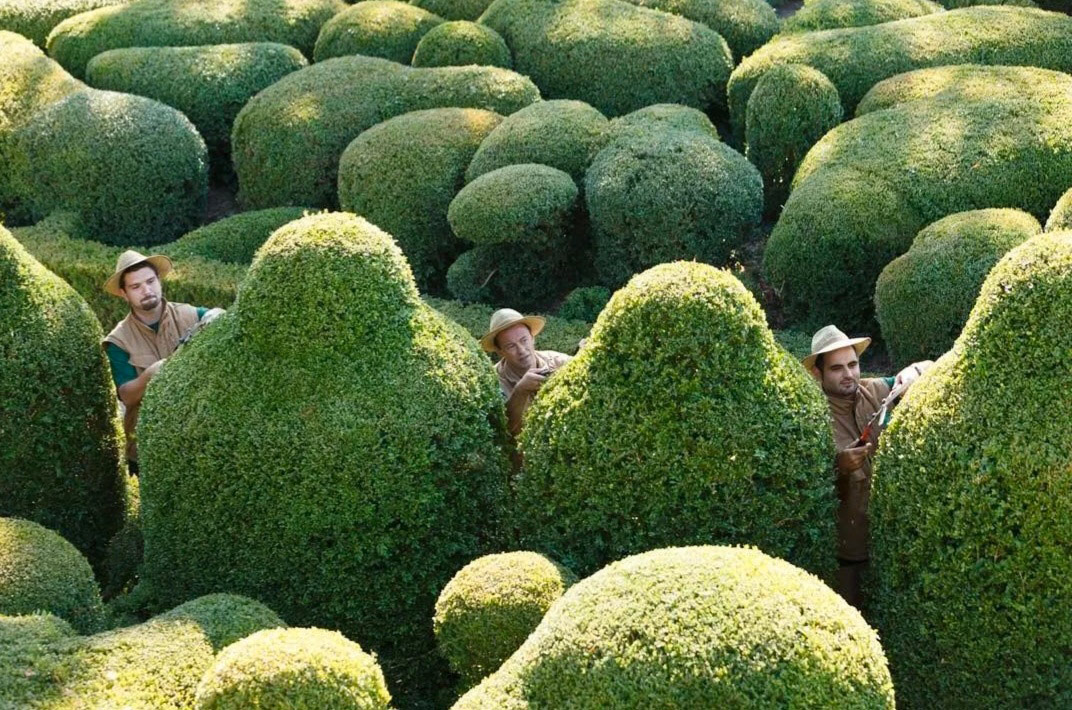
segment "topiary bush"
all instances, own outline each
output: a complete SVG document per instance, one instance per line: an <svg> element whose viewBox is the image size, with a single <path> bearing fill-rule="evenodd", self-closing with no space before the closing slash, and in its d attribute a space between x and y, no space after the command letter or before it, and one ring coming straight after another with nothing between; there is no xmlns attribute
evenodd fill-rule
<svg viewBox="0 0 1072 710"><path fill-rule="evenodd" d="M462 185L466 167L481 143L502 121L500 114L480 109L440 108L404 114L378 124L360 134L342 154L338 172L339 200L342 209L361 215L392 235L406 255L420 290L443 291L447 269L465 246L455 237L448 222L448 207Z"/></svg>
<svg viewBox="0 0 1072 710"><path fill-rule="evenodd" d="M572 249L540 249L518 244L481 244L463 252L447 270L447 289L453 297L464 302L478 302L524 310L536 310L548 308L556 298L576 277L577 264L571 263Z"/></svg>
<svg viewBox="0 0 1072 710"><path fill-rule="evenodd" d="M608 303L612 295L611 290L598 286L576 288L568 294L558 310L559 317L593 322Z"/></svg>
<svg viewBox="0 0 1072 710"><path fill-rule="evenodd" d="M199 682L196 697L197 710L242 710L253 707L314 707L320 710L388 710L390 699L382 672L375 658L337 632L313 628L290 628L259 631L225 648Z"/></svg>
<svg viewBox="0 0 1072 710"><path fill-rule="evenodd" d="M702 132L663 129L645 133L636 132L613 142L596 156L585 178L585 197L595 239L597 269L601 283L612 287L622 284L634 273L663 262L679 259L694 259L717 264L726 264L735 250L743 246L760 222L763 206L763 188L761 174L739 153Z"/></svg>
<svg viewBox="0 0 1072 710"><path fill-rule="evenodd" d="M452 710L526 709L544 707L570 707L579 710L708 707L735 707L749 710L776 707L894 708L894 689L878 637L859 614L816 577L754 549L707 546L655 550L616 562L572 587L555 603L532 635L501 669L457 702Z"/></svg>
<svg viewBox="0 0 1072 710"><path fill-rule="evenodd" d="M307 57L311 56L321 25L348 6L341 0L222 0L207 6L198 0L136 0L127 4L111 6L76 15L58 24L49 35L47 43L48 53L76 77L82 78L89 60L106 50L128 47L197 46L254 42L276 42L297 48Z"/></svg>
<svg viewBox="0 0 1072 710"><path fill-rule="evenodd" d="M380 122L407 112L442 107L478 108L506 115L539 100L539 92L530 80L511 71L492 67L407 68L384 59L357 56L328 60L291 74L254 97L237 116L233 132L233 158L240 185L239 200L249 208L289 205L320 207L336 204L339 156L355 137Z"/></svg>
<svg viewBox="0 0 1072 710"><path fill-rule="evenodd" d="M572 354L577 351L579 341L587 336L592 323L561 316L552 316L544 315L546 322L543 330L538 337L539 348ZM487 331L490 317L495 309L488 305L477 303L464 303L425 296L424 300L432 307L467 330L475 338L481 338Z"/></svg>
<svg viewBox="0 0 1072 710"><path fill-rule="evenodd" d="M495 0L479 20L499 33L512 51L515 70L533 79L545 98L583 100L608 116L617 116L651 104L663 102L679 103L704 110L717 110L722 107L726 82L733 65L730 51L722 37L702 23L613 0Z"/></svg>
<svg viewBox="0 0 1072 710"><path fill-rule="evenodd" d="M645 134L652 131L668 128L699 132L708 135L716 140L720 139L717 129L705 113L699 110L677 104L655 104L632 112L611 120L607 132L606 144L636 133Z"/></svg>
<svg viewBox="0 0 1072 710"><path fill-rule="evenodd" d="M584 348L546 384L528 411L520 442L526 465L515 484L519 510L517 518L525 545L549 553L583 575L627 554L674 542L710 541L749 542L816 572L826 572L832 564L835 496L830 465L833 454L827 403L807 373L776 343L758 303L731 274L703 264L679 262L661 265L636 276L615 295L599 317Z"/></svg>
<svg viewBox="0 0 1072 710"><path fill-rule="evenodd" d="M1043 230L1038 221L1027 213L1010 209L988 209L954 214L939 220L920 231L907 252L889 263L878 277L874 299L877 318L890 356L896 366L902 367L916 361L936 359L950 348L967 320L984 280L992 267L1011 249Z"/></svg>
<svg viewBox="0 0 1072 710"><path fill-rule="evenodd" d="M477 21L490 4L490 0L415 0L412 4L451 21Z"/></svg>
<svg viewBox="0 0 1072 710"><path fill-rule="evenodd" d="M449 21L433 27L420 40L413 55L412 65L416 67L428 67L482 65L502 67L508 69L512 67L512 59L509 49L501 36L489 27L470 21Z"/></svg>
<svg viewBox="0 0 1072 710"><path fill-rule="evenodd" d="M875 586L872 596L872 613L890 658L902 708L1061 707L1072 701L1072 669L1067 641L1072 635L1072 588L1068 542L1072 535L1072 494L1069 476L1072 440L1067 424L1072 416L1072 400L1063 394L1072 372L1072 335L1067 326L1072 308L1072 231L1037 235L1004 256L987 277L973 311L954 347L915 385L882 438L872 486L871 523Z"/></svg>
<svg viewBox="0 0 1072 710"><path fill-rule="evenodd" d="M808 0L801 9L786 19L781 28L781 34L791 34L852 27L868 26L928 15L944 11L943 6L930 0Z"/></svg>
<svg viewBox="0 0 1072 710"><path fill-rule="evenodd" d="M316 62L331 58L358 54L368 56L380 57L404 64L410 64L419 41L430 30L445 21L441 17L411 4L394 0L365 0L347 8L325 23L318 36L313 56Z"/></svg>
<svg viewBox="0 0 1072 710"><path fill-rule="evenodd" d="M159 592L164 603L220 588L259 596L294 623L331 625L377 652L404 698L437 681L430 620L436 592L455 570L497 542L499 513L507 485L503 404L492 369L469 335L420 301L409 267L391 236L353 214L312 214L280 228L259 251L231 310L170 359L146 393L138 429L142 447L142 523L146 549L141 581ZM256 492L240 505L220 490Z"/></svg>
<svg viewBox="0 0 1072 710"><path fill-rule="evenodd" d="M707 26L724 38L737 61L751 54L779 32L780 22L773 8L763 0L626 0L632 4L681 16Z"/></svg>
<svg viewBox="0 0 1072 710"><path fill-rule="evenodd" d="M494 671L520 647L540 622L550 607L577 580L571 571L536 552L509 552L481 557L463 567L448 583L437 599L433 624L439 650L460 677L464 688L469 688Z"/></svg>
<svg viewBox="0 0 1072 710"><path fill-rule="evenodd" d="M31 644L39 644L68 638L76 634L68 622L50 613L34 613L32 614L8 616L0 614L0 649L10 649L16 645Z"/></svg>
<svg viewBox="0 0 1072 710"><path fill-rule="evenodd" d="M248 266L253 260L255 253L274 231L285 224L303 217L309 211L301 207L281 207L236 214L198 228L165 247L164 251L175 259L195 258Z"/></svg>
<svg viewBox="0 0 1072 710"><path fill-rule="evenodd" d="M0 29L17 33L30 40L38 46L44 48L47 36L53 27L68 17L104 6L119 4L127 0L0 0Z"/></svg>
<svg viewBox="0 0 1072 710"><path fill-rule="evenodd" d="M1072 229L1072 188L1066 191L1057 202L1050 214L1045 226L1046 232L1066 230Z"/></svg>

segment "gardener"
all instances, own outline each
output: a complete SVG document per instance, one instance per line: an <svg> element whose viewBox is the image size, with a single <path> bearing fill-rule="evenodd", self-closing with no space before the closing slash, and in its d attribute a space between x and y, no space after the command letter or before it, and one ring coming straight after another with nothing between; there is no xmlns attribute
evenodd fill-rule
<svg viewBox="0 0 1072 710"><path fill-rule="evenodd" d="M103 342L119 398L124 410L123 421L126 436L128 464L132 473L138 474L135 429L141 403L147 384L159 371L165 359L177 349L182 338L221 313L221 309L196 308L187 304L171 303L164 298L160 279L173 269L169 258L159 255L145 256L129 249L119 256L114 274L103 285L104 291L126 300L131 312L111 330Z"/></svg>
<svg viewBox="0 0 1072 710"><path fill-rule="evenodd" d="M836 482L839 499L837 519L839 573L838 578L839 593L853 606L861 606L861 576L869 561L869 531L868 506L871 483L872 459L880 432L888 420L888 412L879 413L864 442L860 441L872 416L880 412L885 399L891 403L900 397L932 363L925 361L908 366L893 377L860 379L859 357L870 344L870 337L849 338L835 326L829 324L813 335L811 353L803 359L803 364L821 385L830 406L837 454L835 460Z"/></svg>
<svg viewBox="0 0 1072 710"><path fill-rule="evenodd" d="M516 437L520 433L524 413L549 375L571 360L569 355L553 351L539 351L535 349L535 338L543 329L546 320L538 316L523 316L513 309L501 309L492 314L488 333L481 338L481 346L486 352L499 354L500 360L495 366L506 405L508 427L511 434Z"/></svg>

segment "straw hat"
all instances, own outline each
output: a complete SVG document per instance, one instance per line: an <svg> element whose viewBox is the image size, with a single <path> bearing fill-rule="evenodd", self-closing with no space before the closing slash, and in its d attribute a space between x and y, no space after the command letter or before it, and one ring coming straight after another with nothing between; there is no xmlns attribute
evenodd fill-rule
<svg viewBox="0 0 1072 710"><path fill-rule="evenodd" d="M168 257L160 255L145 256L133 250L126 250L119 256L114 273L103 285L103 289L107 292L118 297L123 297L123 293L119 286L121 276L126 270L143 263L151 264L156 268L158 275L162 277L172 270L172 262Z"/></svg>
<svg viewBox="0 0 1072 710"><path fill-rule="evenodd" d="M814 365L818 355L834 351L846 347L854 347L857 356L861 355L871 343L871 337L850 338L834 325L827 325L815 333L812 339L811 353L802 360L803 367L810 371Z"/></svg>
<svg viewBox="0 0 1072 710"><path fill-rule="evenodd" d="M539 316L524 316L514 309L504 308L496 311L491 315L489 330L480 340L480 344L485 352L497 352L495 338L502 332L518 324L523 324L528 327L533 337L541 332L545 324L545 319Z"/></svg>

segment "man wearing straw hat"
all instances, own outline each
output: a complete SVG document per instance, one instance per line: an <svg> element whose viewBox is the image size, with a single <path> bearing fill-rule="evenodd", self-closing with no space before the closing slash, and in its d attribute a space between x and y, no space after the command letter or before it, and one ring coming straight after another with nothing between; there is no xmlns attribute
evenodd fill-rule
<svg viewBox="0 0 1072 710"><path fill-rule="evenodd" d="M503 308L492 314L488 332L481 338L480 343L485 352L497 353L501 358L495 367L506 403L509 432L516 437L521 430L524 413L549 375L573 358L568 355L553 351L539 351L535 349L535 337L543 330L545 319L538 316L524 316L513 309Z"/></svg>
<svg viewBox="0 0 1072 710"><path fill-rule="evenodd" d="M833 325L828 325L813 335L811 353L801 361L820 384L829 403L837 452L835 463L839 504L837 518L839 572L838 577L839 592L851 605L861 606L861 576L869 561L869 530L868 507L871 483L872 456L882 429L888 420L888 406L901 396L932 363L926 360L908 366L895 377L860 379L859 357L872 341L867 337L850 338Z"/></svg>

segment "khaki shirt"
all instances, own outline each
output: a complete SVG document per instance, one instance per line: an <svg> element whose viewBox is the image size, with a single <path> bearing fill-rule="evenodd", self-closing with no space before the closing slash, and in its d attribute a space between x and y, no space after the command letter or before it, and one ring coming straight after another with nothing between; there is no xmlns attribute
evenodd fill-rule
<svg viewBox="0 0 1072 710"><path fill-rule="evenodd" d="M554 351L535 351L536 363L531 369L537 370L547 368L554 372L572 359L569 355ZM501 390L505 399L509 399L524 373L517 375L507 367L505 360L501 359L494 365L498 376ZM530 406L536 393L530 392L522 407L523 413ZM519 432L510 432L515 435Z"/></svg>

